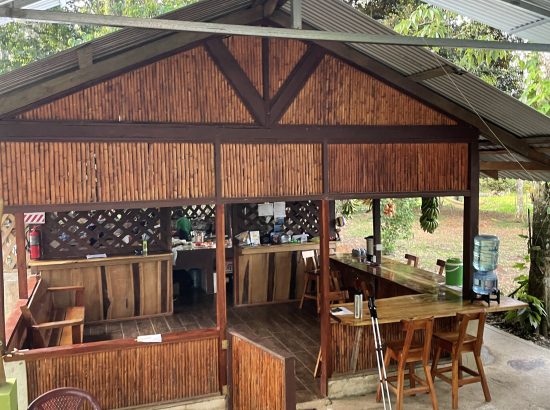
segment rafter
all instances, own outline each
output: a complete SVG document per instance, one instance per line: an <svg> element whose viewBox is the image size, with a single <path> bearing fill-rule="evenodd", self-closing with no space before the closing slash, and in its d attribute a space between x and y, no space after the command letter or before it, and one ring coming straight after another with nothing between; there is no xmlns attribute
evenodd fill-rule
<svg viewBox="0 0 550 410"><path fill-rule="evenodd" d="M507 170L522 171L526 170L537 171L550 171L550 166L546 166L531 162L504 161L480 161L480 171L502 171Z"/></svg>

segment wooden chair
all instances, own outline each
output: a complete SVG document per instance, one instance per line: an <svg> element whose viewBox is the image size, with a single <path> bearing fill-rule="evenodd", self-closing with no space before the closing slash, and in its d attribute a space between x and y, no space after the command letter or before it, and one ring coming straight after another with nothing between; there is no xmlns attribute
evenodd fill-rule
<svg viewBox="0 0 550 410"><path fill-rule="evenodd" d="M305 282L299 308L302 309L305 298L306 299L316 300L316 307L318 314L320 311L320 282L319 277L320 271L315 250L311 250L309 251L302 251L302 256L304 264L305 274ZM315 288L315 291L311 293L310 288L313 284Z"/></svg>
<svg viewBox="0 0 550 410"><path fill-rule="evenodd" d="M436 264L438 267L438 273L439 275L443 275L444 273L446 263L444 260L438 259L437 258Z"/></svg>
<svg viewBox="0 0 550 410"><path fill-rule="evenodd" d="M58 388L49 391L39 396L29 405L28 410L50 410L54 409L59 410L76 410L85 408L95 410L101 410L99 402L87 392L83 390L75 388Z"/></svg>
<svg viewBox="0 0 550 410"><path fill-rule="evenodd" d="M416 268L418 267L419 259L419 257L409 254L405 254L405 258L407 259L407 265L411 265L415 267Z"/></svg>
<svg viewBox="0 0 550 410"><path fill-rule="evenodd" d="M458 409L458 388L466 384L480 382L486 401L490 403L491 397L481 359L481 348L483 340L483 336L485 320L485 313L484 311L469 313L457 313L457 330L454 332L443 332L434 334L433 339L433 344L435 349L435 353L432 366L432 376L435 380L436 376L448 383L452 385L452 409ZM474 356L477 368L477 372L462 365L462 352L472 352ZM442 350L451 353L451 366L437 368ZM477 332L475 336L468 334L467 331L468 323L473 320L478 320ZM463 378L463 372L467 373L473 377ZM451 372L451 379L443 374L447 372Z"/></svg>
<svg viewBox="0 0 550 410"><path fill-rule="evenodd" d="M397 374L393 376L388 376L388 385L391 391L395 393L397 397L396 410L402 410L403 406L403 399L405 395L415 395L418 393L429 393L432 401L432 406L434 410L438 408L437 400L434 388L429 364L431 341L433 329L433 317L429 318L408 320L402 320L401 323L405 332L405 336L404 340L393 342L388 342L386 348L384 362L387 370L392 359L397 362ZM425 380L418 377L415 372L415 363L420 361L425 374ZM424 342L420 344L414 342L414 337L416 332L423 333L424 338ZM377 392L377 401L381 401L381 384L379 384ZM409 388L404 388L405 376L409 381ZM405 372L408 366L408 373Z"/></svg>

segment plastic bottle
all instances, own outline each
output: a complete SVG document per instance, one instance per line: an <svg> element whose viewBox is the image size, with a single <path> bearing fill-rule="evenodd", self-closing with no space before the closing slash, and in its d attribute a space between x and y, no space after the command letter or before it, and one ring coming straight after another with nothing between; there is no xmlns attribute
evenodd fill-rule
<svg viewBox="0 0 550 410"><path fill-rule="evenodd" d="M354 302L354 318L357 319L362 319L363 317L363 295L360 284L360 280L359 277L356 277L355 289Z"/></svg>

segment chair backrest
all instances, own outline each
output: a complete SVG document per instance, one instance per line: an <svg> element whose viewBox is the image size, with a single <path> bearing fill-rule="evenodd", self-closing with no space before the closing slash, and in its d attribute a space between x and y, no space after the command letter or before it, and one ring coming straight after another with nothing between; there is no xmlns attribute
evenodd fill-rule
<svg viewBox="0 0 550 410"><path fill-rule="evenodd" d="M409 254L405 254L405 258L407 259L407 265L413 265L415 268L418 267L419 259L419 257Z"/></svg>
<svg viewBox="0 0 550 410"><path fill-rule="evenodd" d="M439 275L443 275L446 263L446 261L439 259L437 259L436 264L439 268L438 269L438 273Z"/></svg>
<svg viewBox="0 0 550 410"><path fill-rule="evenodd" d="M415 333L419 332L423 333L423 340L424 340L421 353L416 359L422 361L423 365L427 365L430 359L431 342L433 331L433 324L434 318L431 317L427 318L403 320L401 322L403 329L406 333L403 345L403 350L402 357L405 362L409 356L409 351L414 339Z"/></svg>
<svg viewBox="0 0 550 410"><path fill-rule="evenodd" d="M473 320L478 320L478 324L476 333L475 337L475 341L471 342L473 344L472 349L475 353L479 355L482 347L484 329L486 314L484 311L475 311L477 312L460 313L460 312L456 314L457 320L458 332L459 334L456 345L457 353L463 350L463 345L467 334L467 330L469 322Z"/></svg>
<svg viewBox="0 0 550 410"><path fill-rule="evenodd" d="M315 250L309 250L307 251L302 251L302 256L306 272L307 271L314 271L318 269L319 265L317 259L317 255Z"/></svg>
<svg viewBox="0 0 550 410"><path fill-rule="evenodd" d="M86 402L91 410L101 410L99 403L96 399L87 392L83 390L75 388L58 388L47 392L38 397L29 405L28 410L77 410L82 408Z"/></svg>

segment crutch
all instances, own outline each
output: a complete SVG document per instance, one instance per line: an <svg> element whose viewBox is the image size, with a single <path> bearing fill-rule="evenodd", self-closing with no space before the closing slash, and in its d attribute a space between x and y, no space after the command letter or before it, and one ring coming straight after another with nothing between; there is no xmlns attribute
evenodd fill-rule
<svg viewBox="0 0 550 410"><path fill-rule="evenodd" d="M382 343L380 332L374 296L368 296L368 305L371 317L373 335L375 344L375 348L379 378L379 382L381 386L381 390L384 408L386 410L386 396L388 401L389 410L392 409L389 389L384 359Z"/></svg>

